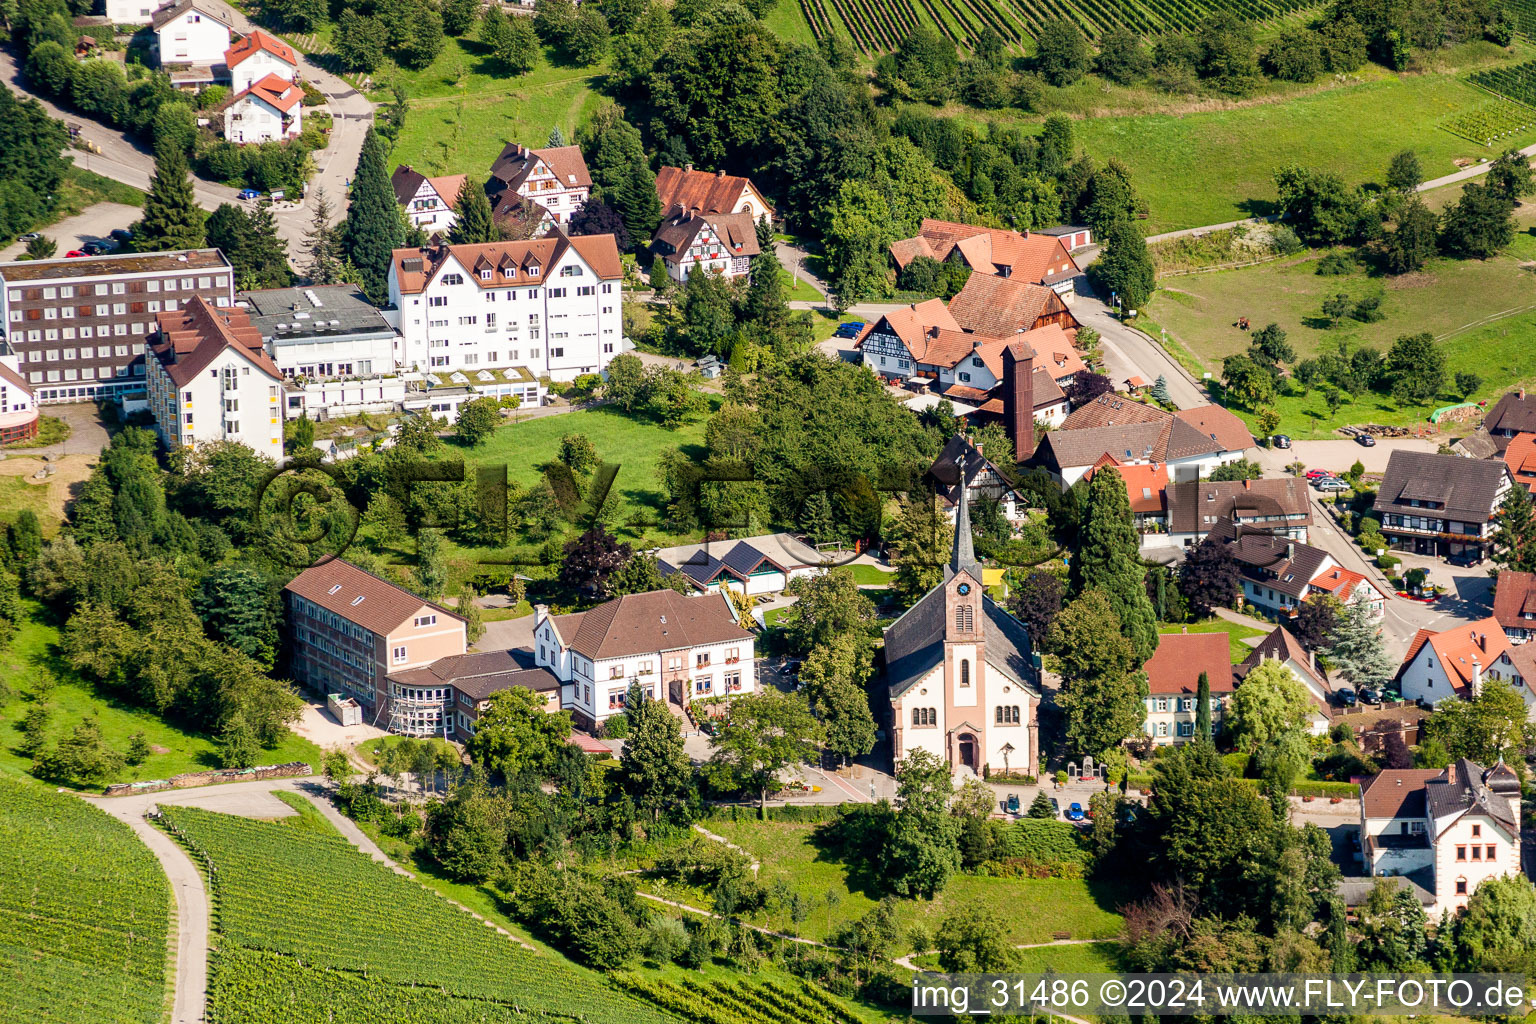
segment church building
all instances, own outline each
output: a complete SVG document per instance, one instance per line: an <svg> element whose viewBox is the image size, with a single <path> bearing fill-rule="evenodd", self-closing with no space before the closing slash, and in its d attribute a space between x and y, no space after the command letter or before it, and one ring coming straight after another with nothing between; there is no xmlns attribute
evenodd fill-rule
<svg viewBox="0 0 1536 1024"><path fill-rule="evenodd" d="M885 631L885 659L891 706L894 761L900 762L918 747L934 752L954 769L964 766L979 775L986 770L1034 773L1038 756L1039 667L1027 627L984 593L982 571L974 553L966 488L958 488L953 552L942 581Z"/></svg>

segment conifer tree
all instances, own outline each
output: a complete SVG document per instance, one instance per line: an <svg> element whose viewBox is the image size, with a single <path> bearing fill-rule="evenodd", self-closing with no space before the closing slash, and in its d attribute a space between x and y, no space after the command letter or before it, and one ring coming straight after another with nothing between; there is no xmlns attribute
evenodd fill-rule
<svg viewBox="0 0 1536 1024"><path fill-rule="evenodd" d="M483 187L474 183L472 178L466 177L456 200L455 220L449 234L453 244L484 244L497 241L500 236L495 226L490 204Z"/></svg>
<svg viewBox="0 0 1536 1024"><path fill-rule="evenodd" d="M549 147L559 148L567 145L562 131L558 125L552 127L549 134L547 143Z"/></svg>
<svg viewBox="0 0 1536 1024"><path fill-rule="evenodd" d="M777 253L771 242L767 246L762 246L759 254L752 257L743 311L747 320L767 329L782 327L788 320L788 310L781 266Z"/></svg>
<svg viewBox="0 0 1536 1024"><path fill-rule="evenodd" d="M1139 538L1134 527L1126 486L1118 471L1109 466L1095 473L1089 484L1079 547L1071 568L1075 590L1079 593L1092 589L1102 590L1119 620L1124 634L1132 642L1138 666L1151 657L1157 646L1156 618L1145 588L1145 569L1139 558Z"/></svg>
<svg viewBox="0 0 1536 1024"><path fill-rule="evenodd" d="M381 305L387 299L387 275L392 252L404 244L404 229L395 195L386 169L385 144L371 126L365 137L352 186L352 197L342 235L344 250L362 277L361 285L369 300Z"/></svg>
<svg viewBox="0 0 1536 1024"><path fill-rule="evenodd" d="M1348 607L1335 628L1329 655L1336 668L1356 687L1375 687L1384 683L1392 676L1395 664L1386 652L1377 620L1366 604L1362 602Z"/></svg>
<svg viewBox="0 0 1536 1024"><path fill-rule="evenodd" d="M206 245L204 213L197 204L185 154L175 147L169 147L156 156L154 176L145 202L143 218L135 229L135 243L141 251L163 251L201 248Z"/></svg>
<svg viewBox="0 0 1536 1024"><path fill-rule="evenodd" d="M340 256L336 233L331 224L334 208L324 188L318 189L314 199L314 210L310 227L303 237L303 250L306 264L299 269L309 278L311 284L326 285L341 283Z"/></svg>
<svg viewBox="0 0 1536 1024"><path fill-rule="evenodd" d="M1212 719L1210 701L1210 686L1208 674L1202 671L1199 675L1197 685L1195 739L1199 742L1209 743L1213 740Z"/></svg>

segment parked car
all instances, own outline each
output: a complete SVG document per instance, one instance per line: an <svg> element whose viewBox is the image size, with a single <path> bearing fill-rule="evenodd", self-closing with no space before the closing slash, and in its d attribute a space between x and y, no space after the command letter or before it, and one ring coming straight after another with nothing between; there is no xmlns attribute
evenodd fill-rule
<svg viewBox="0 0 1536 1024"><path fill-rule="evenodd" d="M1061 807L1058 799L1050 796L1050 804L1052 808L1054 816L1059 817L1061 814Z"/></svg>
<svg viewBox="0 0 1536 1024"><path fill-rule="evenodd" d="M1006 804L1007 813L1014 815L1018 815L1020 811L1020 802L1019 797L1015 792L1008 796Z"/></svg>
<svg viewBox="0 0 1536 1024"><path fill-rule="evenodd" d="M1293 446L1291 440L1287 435L1277 434L1272 439L1274 447L1281 449L1289 449Z"/></svg>
<svg viewBox="0 0 1536 1024"><path fill-rule="evenodd" d="M1345 481L1335 477L1323 477L1313 481L1312 486L1319 491L1337 492L1342 491L1346 491L1350 489L1350 485Z"/></svg>
<svg viewBox="0 0 1536 1024"><path fill-rule="evenodd" d="M81 250L88 255L93 256L100 255L109 251L109 247L105 243L98 241L91 241L82 245Z"/></svg>
<svg viewBox="0 0 1536 1024"><path fill-rule="evenodd" d="M1385 702L1396 702L1402 700L1402 696L1400 690L1395 686L1387 686L1382 689L1381 693L1382 697Z"/></svg>
<svg viewBox="0 0 1536 1024"><path fill-rule="evenodd" d="M68 251L65 255L66 258L75 258L87 256L87 253L77 249Z"/></svg>
<svg viewBox="0 0 1536 1024"><path fill-rule="evenodd" d="M1361 433L1356 436L1356 442L1362 446L1369 447L1376 445L1376 440L1372 435Z"/></svg>
<svg viewBox="0 0 1536 1024"><path fill-rule="evenodd" d="M1338 704L1343 707L1352 707L1356 705L1358 701L1356 693L1352 688L1346 687L1341 687L1334 692L1335 699Z"/></svg>
<svg viewBox="0 0 1536 1024"><path fill-rule="evenodd" d="M1361 702L1365 704L1376 706L1382 704L1382 694L1376 689L1367 687L1360 689L1358 695Z"/></svg>
<svg viewBox="0 0 1536 1024"><path fill-rule="evenodd" d="M1334 476L1330 471L1320 469L1310 469L1305 474L1305 479L1310 481Z"/></svg>
<svg viewBox="0 0 1536 1024"><path fill-rule="evenodd" d="M1085 820L1085 814L1081 804L1077 802L1073 802L1069 806L1066 812L1066 817L1069 821L1076 822L1081 822Z"/></svg>
<svg viewBox="0 0 1536 1024"><path fill-rule="evenodd" d="M132 240L133 235L131 229L121 228L110 230L109 237L121 243Z"/></svg>
<svg viewBox="0 0 1536 1024"><path fill-rule="evenodd" d="M260 198L262 194L260 191L247 188L240 191L237 198L241 200L255 200Z"/></svg>
<svg viewBox="0 0 1536 1024"><path fill-rule="evenodd" d="M1361 851L1362 842L1360 833L1358 829L1351 829L1348 833L1348 845L1351 852L1357 854Z"/></svg>
<svg viewBox="0 0 1536 1024"><path fill-rule="evenodd" d="M39 238L42 237L40 233L36 232L28 232L18 237L17 242L26 243Z"/></svg>

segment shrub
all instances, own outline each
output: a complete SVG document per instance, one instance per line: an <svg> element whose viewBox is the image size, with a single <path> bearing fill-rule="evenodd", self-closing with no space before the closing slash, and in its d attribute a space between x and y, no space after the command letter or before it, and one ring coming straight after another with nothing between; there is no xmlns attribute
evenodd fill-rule
<svg viewBox="0 0 1536 1024"><path fill-rule="evenodd" d="M1347 252L1334 252L1324 256L1317 264L1316 274L1326 276L1337 276L1351 274L1355 268L1356 263L1352 254Z"/></svg>
<svg viewBox="0 0 1536 1024"><path fill-rule="evenodd" d="M1377 558L1376 563L1377 567L1385 571L1392 569L1401 564L1401 560L1394 556L1389 554L1385 554Z"/></svg>
<svg viewBox="0 0 1536 1024"><path fill-rule="evenodd" d="M1087 859L1077 829L1068 823L1053 819L1030 819L1011 823L991 822L993 858L1000 861L1020 861L1033 866L1046 866L1063 863L1080 865Z"/></svg>

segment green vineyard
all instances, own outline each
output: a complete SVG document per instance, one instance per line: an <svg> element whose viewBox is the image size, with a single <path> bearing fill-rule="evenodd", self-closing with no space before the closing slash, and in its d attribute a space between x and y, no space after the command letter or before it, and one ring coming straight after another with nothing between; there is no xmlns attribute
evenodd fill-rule
<svg viewBox="0 0 1536 1024"><path fill-rule="evenodd" d="M661 1024L671 1018L558 960L528 950L476 920L434 892L366 857L339 835L182 807L165 807L163 822L205 867L213 900L214 928L207 1020L212 1024L234 1024L258 1018L266 1024L315 1024L344 1020L352 1024L511 1022L530 1024L583 1021L606 1024Z"/></svg>
<svg viewBox="0 0 1536 1024"><path fill-rule="evenodd" d="M687 977L675 982L663 979L649 980L633 975L618 975L614 980L628 991L693 1024L857 1024L857 1020L823 991L810 984L792 987L772 981L756 984L741 982L708 982Z"/></svg>
<svg viewBox="0 0 1536 1024"><path fill-rule="evenodd" d="M1522 132L1536 125L1536 108L1506 100L1499 100L1458 114L1444 122L1440 125L1451 133L1484 146L1492 146L1500 140Z"/></svg>
<svg viewBox="0 0 1536 1024"><path fill-rule="evenodd" d="M1498 96L1524 105L1536 107L1536 60L1510 67L1500 67L1474 72L1467 77L1471 83Z"/></svg>
<svg viewBox="0 0 1536 1024"><path fill-rule="evenodd" d="M164 1014L171 898L169 886L154 856L126 825L76 797L0 775L0 1020L22 1022L159 1022Z"/></svg>
<svg viewBox="0 0 1536 1024"><path fill-rule="evenodd" d="M1225 10L1251 22L1271 22L1316 6L1316 0L798 0L802 12L818 40L841 29L866 55L892 51L919 21L929 23L958 46L969 49L989 27L1010 44L1022 44L1026 37L1032 38L1046 21L1062 18L1078 25L1092 39L1111 26L1122 26L1146 35L1193 29L1212 13Z"/></svg>
<svg viewBox="0 0 1536 1024"><path fill-rule="evenodd" d="M1501 6L1511 16L1515 30L1519 33L1528 37L1536 37L1536 0L1504 0Z"/></svg>

